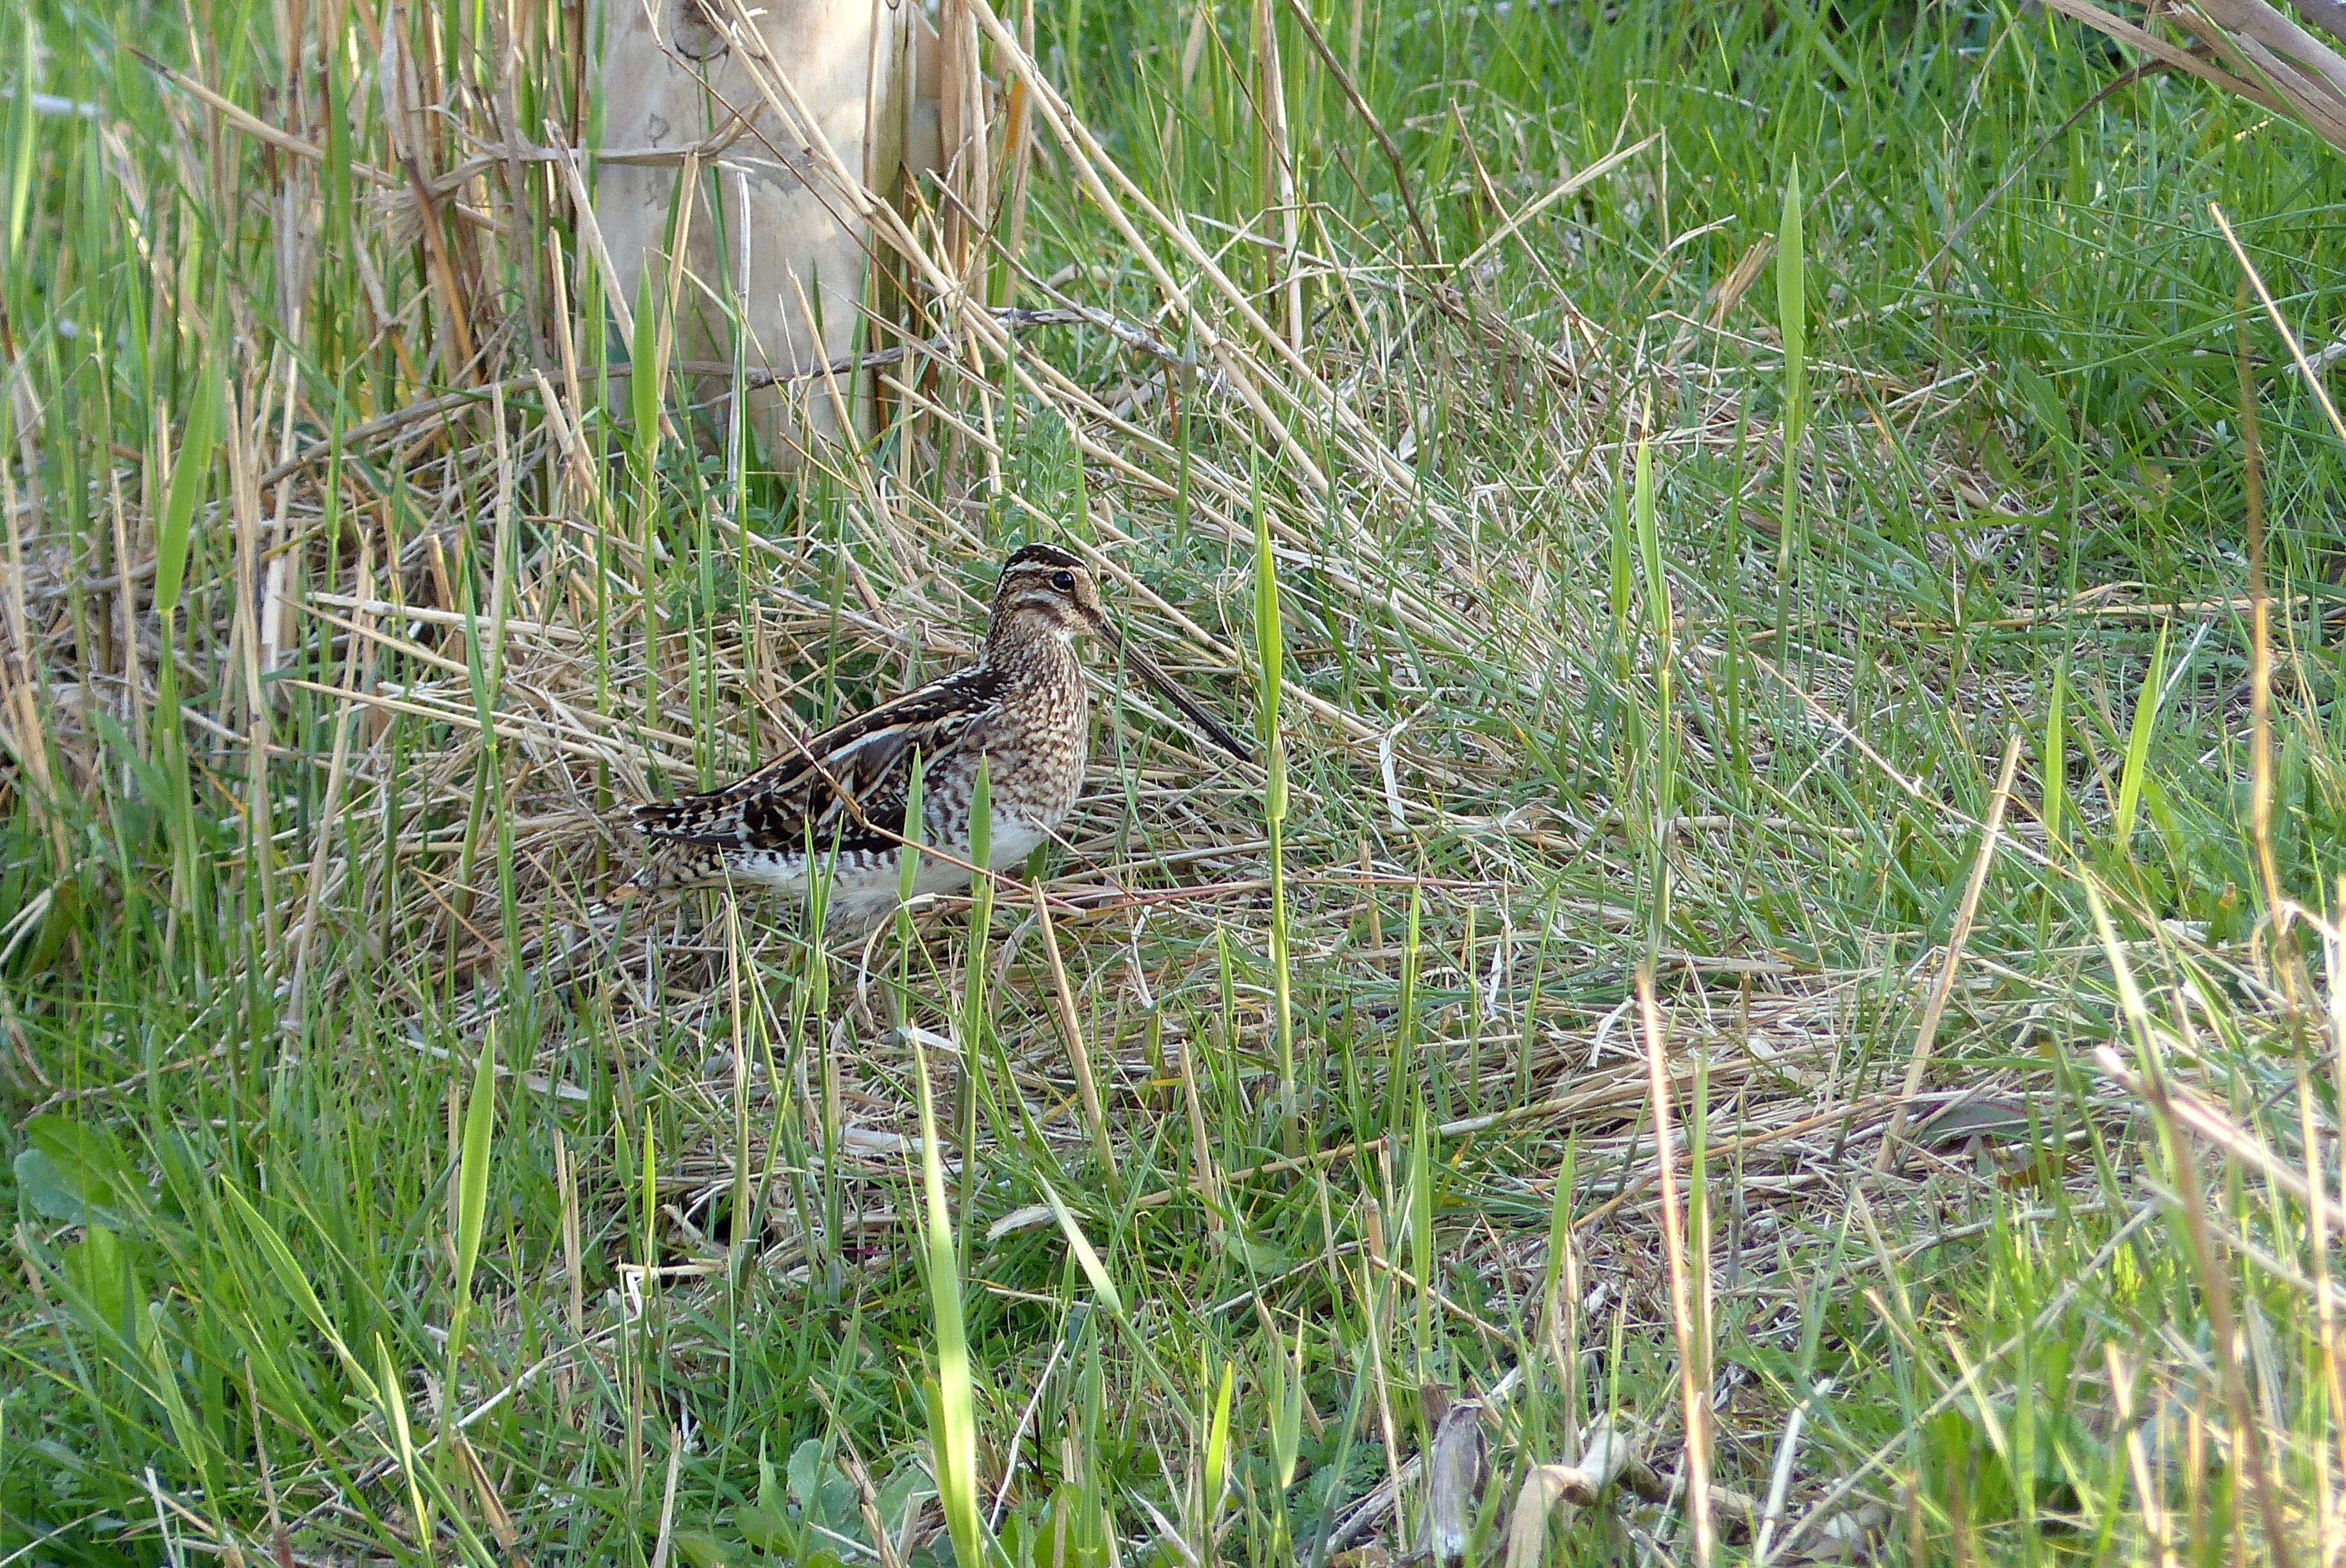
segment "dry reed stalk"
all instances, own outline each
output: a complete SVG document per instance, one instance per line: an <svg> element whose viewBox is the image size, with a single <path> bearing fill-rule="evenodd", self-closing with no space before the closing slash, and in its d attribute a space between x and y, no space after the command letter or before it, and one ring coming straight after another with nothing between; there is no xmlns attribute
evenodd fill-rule
<svg viewBox="0 0 2346 1568"><path fill-rule="evenodd" d="M2103 903L2088 886L2089 902L2116 977L2123 1012L2135 1044L2138 1069L2129 1074L2111 1046L2099 1047L2096 1057L2146 1103L2157 1125L2175 1191L2173 1206L2198 1281L2232 1428L2232 1438L2248 1474L2265 1534L2264 1549L2277 1568L2289 1568L2293 1559L2283 1501L2270 1471L2264 1431L2258 1420L2242 1368L2229 1265L2217 1255L2195 1151L2186 1138L2177 1094L2167 1076L2157 1031ZM2225 1125L2235 1135L2222 1141L2238 1153L2255 1148L2254 1142ZM2294 1176L2263 1150L2266 1169ZM2188 1011L2178 1010L2178 1017L2188 1029Z"/></svg>
<svg viewBox="0 0 2346 1568"><path fill-rule="evenodd" d="M1386 1366L1386 1340L1398 1312L1380 1309L1380 1305L1392 1308L1381 1277L1391 1272L1382 1205L1373 1195L1362 1199L1364 1236L1370 1267L1362 1269L1358 1277L1359 1298L1363 1316L1363 1340L1370 1360L1376 1416L1387 1472L1387 1485L1405 1552L1407 1548L1406 1512L1400 1508L1402 1477ZM1381 1161L1388 1192L1392 1188L1390 1162Z"/></svg>
<svg viewBox="0 0 2346 1568"><path fill-rule="evenodd" d="M1168 222L1072 119L1021 47L982 0L974 0L969 15L994 43L1007 72L1015 72L1094 197L1153 271L1169 304L1187 311L1199 336L1217 354L1228 382L1272 434L1285 461L1301 475L1306 490L1325 493L1326 481L1293 431L1270 409L1274 393L1293 407L1305 430L1317 429L1327 410L1335 409L1336 428L1328 433L1370 470L1409 486L1414 478L1300 360L1290 360L1303 383L1290 389L1280 377L1264 377L1261 368L1207 321L1163 269L1122 209L1119 194L1130 201L1194 263L1200 266L1256 338L1288 354L1288 345L1180 225ZM873 229L877 240L905 259L971 341L997 357L1006 353L1006 333L969 307L970 296L956 268L931 254L912 230L859 184L811 120L784 70L760 59L750 75L770 107L806 135L837 199ZM1399 610L1447 647L1465 646L1416 591L1398 591ZM1054 392L1041 382L1056 372L1044 365L1040 378L1024 358L1016 367L1022 386L1051 406L1064 403L1066 388ZM1281 540L1301 550L1311 536L1274 509L1275 529ZM1351 543L1368 560L1379 559L1379 548L1345 513ZM1239 504L1248 487L1225 475L1215 485ZM965 378L983 400L992 395L974 364ZM1074 426L1088 454L1100 451L1078 422ZM990 463L995 460L991 440L978 441Z"/></svg>
<svg viewBox="0 0 2346 1568"><path fill-rule="evenodd" d="M2265 545L2260 460L2254 386L2247 358L2245 330L2239 334L2242 424L2249 510L2250 597L2252 607L2252 722L2255 775L2252 798L2252 830L2270 919L2275 922L2275 962L2292 1005L2296 1005L2297 965L2280 941L2296 907L2285 901L2271 849L2270 642L2270 598L2264 571ZM2242 271L2241 315L2245 316L2246 290L2252 290L2291 356L2292 362L2341 442L2346 442L2346 422L2274 300L2220 206L2210 201L2208 209Z"/></svg>
<svg viewBox="0 0 2346 1568"><path fill-rule="evenodd" d="M199 81L134 48L131 52L157 76L213 110L237 130L282 152L319 166L328 162L326 150L310 141L270 125ZM398 189L403 186L399 176L353 158L349 165L352 175L384 189Z"/></svg>
<svg viewBox="0 0 2346 1568"><path fill-rule="evenodd" d="M1415 476L1375 439L1362 440L1366 429L1257 310L1250 300L1181 223L1169 219L1106 154L984 0L969 0L972 15L995 44L1002 64L1025 76L1036 104L1092 195L1149 271L1168 302L1182 311L1207 351L1215 356L1257 419L1275 435L1286 459L1310 493L1331 494L1325 475L1270 405L1266 386L1282 396L1301 420L1313 421L1331 409L1355 455L1368 459L1376 472L1405 495L1414 492ZM1298 385L1262 376L1246 354L1191 302L1189 292L1179 286L1123 209L1127 201L1208 280L1257 341L1278 349ZM1374 548L1363 536L1353 544Z"/></svg>
<svg viewBox="0 0 2346 1568"><path fill-rule="evenodd" d="M0 463L0 515L5 515L7 555L7 647L0 658L0 743L20 769L29 808L47 827L59 876L72 865L70 838L53 769L48 738L54 727L45 719L42 687L45 681L26 598L24 535L13 466ZM27 475L38 473L37 468L27 466Z"/></svg>
<svg viewBox="0 0 2346 1568"><path fill-rule="evenodd" d="M544 270L544 213L531 199L518 148L523 135L517 89L523 29L516 25L516 0L505 0L491 9L495 76L492 92L484 96L503 145L504 159L499 171L503 176L509 220L498 244L506 251L505 271L518 278L522 289L520 336L527 361L542 369L546 338L567 326L550 318L545 306L549 279Z"/></svg>
<svg viewBox="0 0 2346 1568"><path fill-rule="evenodd" d="M1951 930L1946 954L1929 996L1913 1043L1899 1106L1884 1134L1874 1168L1884 1172L1892 1166L1907 1124L1909 1105L1921 1094L1939 1024L1953 988L1997 846L2003 819L2011 796L2024 742L2017 729L2009 736L1982 838Z"/></svg>
<svg viewBox="0 0 2346 1568"><path fill-rule="evenodd" d="M2346 59L2335 46L2346 43L2346 10L2331 0L2299 0L2298 10L2328 35L2328 42L2265 0L2201 0L2191 5L2147 5L2140 25L2088 0L2045 0L2048 7L2241 97L2279 112L2293 112L2334 148L2346 152ZM2190 35L2198 46L2180 45L2151 28L2163 23Z"/></svg>
<svg viewBox="0 0 2346 1568"><path fill-rule="evenodd" d="M1007 216L1004 225L1002 289L990 301L998 309L1015 307L1020 280L1020 262L1025 252L1025 225L1035 152L1029 90L1023 77L1011 82L1004 117L1003 149L998 161L1008 168L1006 192ZM1035 0L1025 0L1020 14L1020 44L1030 58L1035 49Z"/></svg>
<svg viewBox="0 0 2346 1568"><path fill-rule="evenodd" d="M338 831L343 828L340 813L349 759L353 708L351 698L359 684L363 651L371 644L363 633L350 637L345 657L341 702L337 703L327 783L302 899L302 912L293 939L288 1007L289 1016L302 1017L311 946L317 932L329 850ZM362 602L372 597L372 535L362 533L356 573L357 596ZM371 626L371 620L361 611L361 626Z"/></svg>
<svg viewBox="0 0 2346 1568"><path fill-rule="evenodd" d="M2329 921L2320 926L2328 985L2326 1021L2330 1044L2331 1093L2334 1096L2346 1087L2346 876L2341 876L2334 884L2334 898ZM2346 1356L2326 1339L2324 1347L2325 1369L2333 1414L2331 1422L2342 1471L2346 1471L2346 1365L2341 1365ZM2323 1186L2328 1204L2346 1212L2346 1168L2341 1168L2337 1190L2330 1192L2320 1142L2308 1132L2304 1145L2308 1189ZM2322 1235L2315 1243L2315 1278L2320 1285L2329 1285L2327 1237ZM2321 1207L2309 1203L2310 1217L2322 1218ZM2306 1091L2300 1088L2300 1105L2304 1106ZM2335 1339L2335 1328L2325 1329Z"/></svg>
<svg viewBox="0 0 2346 1568"><path fill-rule="evenodd" d="M2281 885L2272 847L2271 823L2273 787L2270 704L2272 669L2270 603L2266 572L2266 527L2256 385L2248 347L2249 280L2244 275L2238 283L2235 314L2249 586L2251 618L2251 835L2258 870L2278 949L2284 928ZM2276 951L2276 964L2286 986L2292 983L2285 959Z"/></svg>
<svg viewBox="0 0 2346 1568"><path fill-rule="evenodd" d="M1505 1559L1506 1568L1538 1568L1545 1555L1549 1518L1563 1496L1565 1465L1536 1465L1525 1476L1510 1515Z"/></svg>
<svg viewBox="0 0 2346 1568"><path fill-rule="evenodd" d="M942 0L939 32L944 51L939 116L945 137L944 168L949 201L943 214L946 251L963 297L983 294L977 284L987 260L984 241L994 219L993 93L986 76L978 31L964 0Z"/></svg>
<svg viewBox="0 0 2346 1568"><path fill-rule="evenodd" d="M231 645L240 677L247 744L248 919L257 901L264 951L272 968L281 964L281 915L277 896L275 831L276 792L270 787L271 706L264 688L262 611L266 606L262 554L260 498L254 479L254 442L251 437L266 426L266 409L260 409L247 422L230 418L226 430L230 478L230 501L235 521L233 574L237 603L231 623Z"/></svg>
<svg viewBox="0 0 2346 1568"><path fill-rule="evenodd" d="M2342 1425L2338 1412L2346 1412L2346 1359L2341 1359L2337 1307L2331 1270L2327 1207L2332 1200L2325 1167L2322 1131L2317 1120L2311 1076L2301 1055L2295 1076L2305 1180L2309 1193L2307 1238L2311 1256L2310 1282L2316 1300L2317 1335L2322 1390L2332 1413L2329 1424L2334 1433ZM2326 1461L2320 1465L2318 1516L2320 1537L2320 1562L2335 1561L2338 1555L2337 1525L2331 1506L2331 1480Z"/></svg>
<svg viewBox="0 0 2346 1568"><path fill-rule="evenodd" d="M1039 881L1034 887L1036 915L1052 980L1053 996L1086 1127L1094 1142L1095 1152L1114 1192L1121 1184L1088 1049L1066 969L1047 897Z"/></svg>
<svg viewBox="0 0 2346 1568"><path fill-rule="evenodd" d="M1426 265L1439 267L1441 260L1439 246L1426 228L1414 192L1414 183L1410 178L1410 168L1358 87L1360 32L1362 7L1354 5L1349 65L1340 65L1304 0L1287 0L1287 5L1315 51L1377 142L1386 158Z"/></svg>
<svg viewBox="0 0 2346 1568"><path fill-rule="evenodd" d="M1668 1268L1670 1315L1678 1354L1680 1395L1683 1412L1688 1504L1698 1568L1708 1568L1715 1556L1715 1527L1711 1507L1711 1415L1706 1370L1710 1358L1695 1315L1686 1221L1678 1203L1670 1081L1662 1022L1656 1003L1651 968L1641 964L1636 978L1637 1001L1648 1076L1662 1227ZM1708 1258L1701 1260L1708 1282Z"/></svg>
<svg viewBox="0 0 2346 1568"><path fill-rule="evenodd" d="M1299 269L1300 242L1300 199L1273 0L1257 0L1255 15L1256 59L1259 76L1258 112L1261 131L1261 157L1265 181L1264 204L1280 213L1282 239L1277 265L1285 306L1287 342L1300 361L1304 352L1302 282Z"/></svg>

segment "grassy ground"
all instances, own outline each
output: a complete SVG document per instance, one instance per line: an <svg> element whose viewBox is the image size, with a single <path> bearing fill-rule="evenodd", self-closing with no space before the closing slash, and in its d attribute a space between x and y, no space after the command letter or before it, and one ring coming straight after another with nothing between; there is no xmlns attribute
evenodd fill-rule
<svg viewBox="0 0 2346 1568"><path fill-rule="evenodd" d="M869 450L786 478L650 363L668 301L608 302L550 165L477 169L426 209L396 158L431 181L501 128L575 125L569 8L203 0L176 26L121 0L40 1L1 23L7 787L0 835L0 1079L12 1263L0 1302L0 1560L881 1562L1119 1563L1398 1561L1461 1515L1479 1553L1537 1552L1538 1503L1604 1421L1649 1468L1549 1532L1548 1562L1798 1560L1852 1539L1884 1562L2336 1560L2345 1406L2328 1247L2339 1217L2338 846L2346 795L2339 441L2214 222L2218 202L2309 352L2335 338L2346 290L2346 175L2310 136L2256 109L2131 66L2068 24L2006 7L1363 6L1273 7L1280 97L1254 8L1071 2L1040 10L1025 194L935 313L960 346L892 402ZM1094 551L1131 635L1280 748L1270 771L1220 762L1132 692L1107 705L1070 842L980 897L824 951L770 903L710 896L648 913L559 976L525 960L629 863L612 805L709 781L966 653L1000 555L1034 537ZM1020 306L1072 302L1141 326L1169 361L1093 324L995 330L1015 276ZM444 107L393 135L382 76L403 58ZM2250 596L2273 592L2264 672Z"/></svg>

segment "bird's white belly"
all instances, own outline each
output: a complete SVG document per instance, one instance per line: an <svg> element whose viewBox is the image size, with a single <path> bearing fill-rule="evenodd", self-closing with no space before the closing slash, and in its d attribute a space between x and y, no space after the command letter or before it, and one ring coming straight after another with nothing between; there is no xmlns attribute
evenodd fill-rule
<svg viewBox="0 0 2346 1568"><path fill-rule="evenodd" d="M829 902L830 920L850 930L867 929L896 908L901 885L901 863L893 853L867 864L838 865L833 870ZM990 870L1015 870L1049 835L1048 829L1005 809L995 814L988 860ZM752 854L739 857L731 865L736 881L786 892L804 894L810 886L804 859L798 855ZM972 877L964 862L970 858L965 845L952 850L952 860L936 854L922 854L913 886L913 894L950 894L965 891Z"/></svg>
<svg viewBox="0 0 2346 1568"><path fill-rule="evenodd" d="M725 864L730 880L737 883L783 891L801 891L807 885L807 860L802 854L761 850L740 850L727 855Z"/></svg>
<svg viewBox="0 0 2346 1568"><path fill-rule="evenodd" d="M992 842L990 846L989 869L1016 868L1038 846L1049 837L1047 828L1029 822L1017 813L998 810L992 826Z"/></svg>

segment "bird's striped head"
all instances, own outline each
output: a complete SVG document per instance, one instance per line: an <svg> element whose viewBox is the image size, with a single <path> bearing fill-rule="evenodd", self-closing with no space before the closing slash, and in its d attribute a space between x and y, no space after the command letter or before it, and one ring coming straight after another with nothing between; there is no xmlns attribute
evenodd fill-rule
<svg viewBox="0 0 2346 1568"><path fill-rule="evenodd" d="M1247 747L1181 689L1137 647L1127 643L1106 615L1095 575L1079 557L1057 546L1035 543L1017 549L1005 563L984 657L1014 661L1023 658L1029 636L1053 635L1070 642L1082 636L1096 636L1116 650L1129 667L1240 761L1251 759Z"/></svg>
<svg viewBox="0 0 2346 1568"><path fill-rule="evenodd" d="M1068 639L1101 633L1107 625L1096 578L1080 558L1056 546L1036 544L1020 547L1005 564L995 598L990 639L1042 632Z"/></svg>

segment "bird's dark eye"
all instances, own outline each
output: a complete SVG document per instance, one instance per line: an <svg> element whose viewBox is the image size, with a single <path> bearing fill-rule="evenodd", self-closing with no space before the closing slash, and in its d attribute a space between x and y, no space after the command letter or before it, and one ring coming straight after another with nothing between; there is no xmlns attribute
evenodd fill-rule
<svg viewBox="0 0 2346 1568"><path fill-rule="evenodd" d="M1075 578L1073 573L1062 570L1054 574L1051 579L1052 585L1056 589L1065 592L1072 592L1075 587Z"/></svg>

